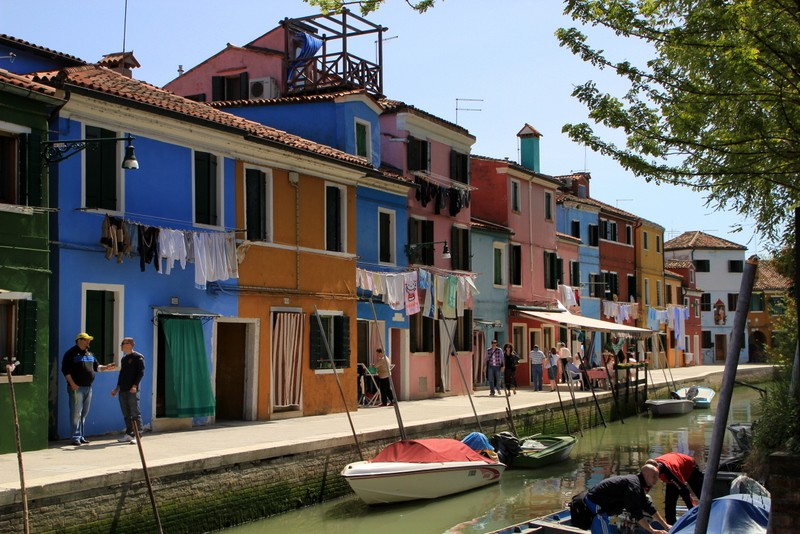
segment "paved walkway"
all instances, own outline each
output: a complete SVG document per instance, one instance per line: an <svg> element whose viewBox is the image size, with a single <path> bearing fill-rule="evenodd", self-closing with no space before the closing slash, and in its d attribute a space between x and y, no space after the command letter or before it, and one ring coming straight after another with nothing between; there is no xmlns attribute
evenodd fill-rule
<svg viewBox="0 0 800 534"><path fill-rule="evenodd" d="M263 422L224 423L183 431L145 433L142 443L150 476L165 475L193 469L266 458L354 443L346 413ZM117 442L117 435L96 437L90 444L78 447L69 445L68 441L53 442L48 449L23 453L23 461L26 485L29 499L45 495L47 485L63 485L65 492L71 487L106 486L112 480L125 481L141 468L138 446ZM464 395L402 402L398 406L407 432L435 429L444 421L475 420L469 398ZM393 409L386 407L360 408L351 415L354 427L362 439L398 439L397 421ZM17 500L20 486L17 454L0 454L0 506ZM539 407L558 406L558 395L553 392L534 392L527 387L508 398L514 412ZM697 367L672 369L672 378L679 385L707 378L714 384L720 383L723 369L722 365L706 365ZM504 417L506 405L505 397L489 397L488 391L479 391L471 397L478 415ZM736 378L748 381L762 380L770 374L771 365L746 364L739 367ZM666 382L662 370L652 370L651 376L656 385ZM589 392L576 392L579 398L591 396ZM363 450L366 457L374 451Z"/></svg>

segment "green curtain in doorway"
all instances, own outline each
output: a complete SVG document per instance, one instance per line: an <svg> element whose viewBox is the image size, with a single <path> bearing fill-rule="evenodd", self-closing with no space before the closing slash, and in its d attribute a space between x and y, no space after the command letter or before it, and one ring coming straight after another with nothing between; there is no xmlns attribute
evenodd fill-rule
<svg viewBox="0 0 800 534"><path fill-rule="evenodd" d="M215 412L215 400L212 392L208 361L200 320L161 318L160 320L166 340L165 413L166 417L192 417L213 416Z"/></svg>

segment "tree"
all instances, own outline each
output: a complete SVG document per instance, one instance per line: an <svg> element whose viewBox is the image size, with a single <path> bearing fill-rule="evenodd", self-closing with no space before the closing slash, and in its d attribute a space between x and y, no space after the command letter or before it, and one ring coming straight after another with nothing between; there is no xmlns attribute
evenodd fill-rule
<svg viewBox="0 0 800 534"><path fill-rule="evenodd" d="M341 12L343 8L352 5L357 5L363 16L380 8L385 0L356 0L352 1L342 0L303 0L314 6L318 6L322 13L337 13ZM434 5L435 0L422 0L415 2L409 0L405 0L410 7L422 14Z"/></svg>
<svg viewBox="0 0 800 534"><path fill-rule="evenodd" d="M796 0L726 0L618 0L611 2L596 0L568 0L564 12L587 26L601 26L628 40L627 46L648 45L655 56L644 65L610 61L601 50L593 50L586 35L576 28L560 29L555 33L561 45L598 68L611 68L629 84L627 92L619 97L601 92L592 80L577 87L572 94L588 107L590 118L600 124L625 133L625 146L617 146L597 135L589 124L566 124L563 129L573 140L614 158L624 167L645 180L683 185L705 194L708 206L732 209L755 220L758 232L774 242L790 243L793 232L791 212L798 204L800 161L800 3Z"/></svg>

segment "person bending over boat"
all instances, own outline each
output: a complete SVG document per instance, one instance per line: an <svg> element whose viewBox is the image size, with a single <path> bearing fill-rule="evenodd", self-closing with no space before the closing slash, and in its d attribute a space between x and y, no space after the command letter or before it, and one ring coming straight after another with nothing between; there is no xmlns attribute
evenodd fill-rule
<svg viewBox="0 0 800 534"><path fill-rule="evenodd" d="M653 465L645 464L638 474L608 477L588 491L583 491L574 497L570 506L572 517L572 525L579 528L590 529L593 534L607 533L611 531L609 517L621 514L623 510L628 512L646 532L657 534L666 534L671 525L658 513L648 495L649 489L659 481L659 469ZM646 512L664 526L666 530L653 528L644 516Z"/></svg>
<svg viewBox="0 0 800 534"><path fill-rule="evenodd" d="M694 508L694 503L690 493L690 489L698 499L701 494L704 478L703 472L699 469L691 456L679 453L668 453L646 461L659 469L659 477L665 484L665 517L671 525L676 521L676 507L679 494L688 509Z"/></svg>

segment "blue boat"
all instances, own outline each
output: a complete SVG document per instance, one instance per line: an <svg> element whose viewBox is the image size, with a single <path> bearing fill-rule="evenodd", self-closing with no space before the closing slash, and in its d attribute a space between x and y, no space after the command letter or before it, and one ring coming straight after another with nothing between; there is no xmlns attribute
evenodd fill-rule
<svg viewBox="0 0 800 534"><path fill-rule="evenodd" d="M732 494L713 500L706 534L765 534L768 525L770 509L770 498L758 495L742 494ZM699 506L693 508L679 518L670 530L670 534L694 534Z"/></svg>

